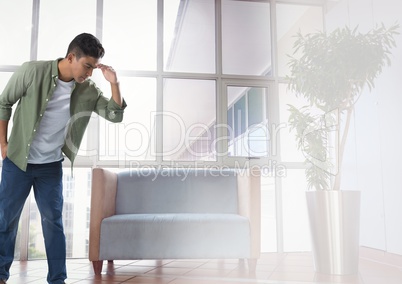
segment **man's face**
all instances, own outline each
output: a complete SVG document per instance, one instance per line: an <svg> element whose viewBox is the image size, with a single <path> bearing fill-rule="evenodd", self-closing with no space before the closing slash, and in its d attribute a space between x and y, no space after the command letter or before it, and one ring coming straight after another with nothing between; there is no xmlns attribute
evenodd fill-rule
<svg viewBox="0 0 402 284"><path fill-rule="evenodd" d="M97 68L97 64L99 63L99 59L93 58L94 57L84 56L78 59L75 55L72 61L72 72L74 79L77 83L81 83L83 82L92 75L93 70Z"/></svg>

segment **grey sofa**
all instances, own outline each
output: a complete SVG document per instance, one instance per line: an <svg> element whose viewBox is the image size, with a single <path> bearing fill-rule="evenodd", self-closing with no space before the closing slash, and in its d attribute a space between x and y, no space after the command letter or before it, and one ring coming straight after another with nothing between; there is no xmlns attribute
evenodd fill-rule
<svg viewBox="0 0 402 284"><path fill-rule="evenodd" d="M260 177L258 172L211 169L180 169L176 168L162 169L137 169L116 173L100 168L94 168L92 174L92 187L90 221L89 258L93 263L95 275L101 273L103 260L170 259L248 259L249 269L253 270L260 255Z"/></svg>

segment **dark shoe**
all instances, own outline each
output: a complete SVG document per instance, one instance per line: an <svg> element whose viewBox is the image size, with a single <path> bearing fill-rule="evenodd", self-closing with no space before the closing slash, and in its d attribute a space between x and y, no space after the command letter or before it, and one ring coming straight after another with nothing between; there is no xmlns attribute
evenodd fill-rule
<svg viewBox="0 0 402 284"><path fill-rule="evenodd" d="M6 284L6 280L2 279L0 279L0 284Z"/></svg>

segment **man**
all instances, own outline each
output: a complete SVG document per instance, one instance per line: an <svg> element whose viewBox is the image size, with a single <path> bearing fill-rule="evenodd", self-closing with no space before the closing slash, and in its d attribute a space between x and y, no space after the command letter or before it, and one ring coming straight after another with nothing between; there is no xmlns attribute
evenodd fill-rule
<svg viewBox="0 0 402 284"><path fill-rule="evenodd" d="M92 111L112 122L121 122L126 105L120 94L119 82L116 73L112 67L99 63L104 54L104 49L98 39L91 34L83 33L74 38L68 48L66 57L51 61L38 61L26 62L13 74L0 97L0 143L3 162L0 189L0 284L6 283L14 256L14 252L18 223L24 203L32 187L38 207L40 212L48 265L47 282L54 284L64 283L66 277L66 244L62 221L63 198L62 193L62 163L64 155L73 163L89 120ZM97 67L102 71L104 77L111 85L112 96L110 100L104 97L101 92L89 78ZM8 124L12 110L12 106L18 102L13 119L13 125L9 140L7 140Z"/></svg>

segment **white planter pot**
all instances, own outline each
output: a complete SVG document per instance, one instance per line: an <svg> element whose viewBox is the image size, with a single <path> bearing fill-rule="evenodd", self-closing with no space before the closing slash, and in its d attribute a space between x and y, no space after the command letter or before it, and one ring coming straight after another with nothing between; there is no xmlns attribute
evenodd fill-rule
<svg viewBox="0 0 402 284"><path fill-rule="evenodd" d="M360 191L308 191L306 194L311 233L314 261L315 271L319 273L345 275L358 274L359 252L360 205Z"/></svg>

